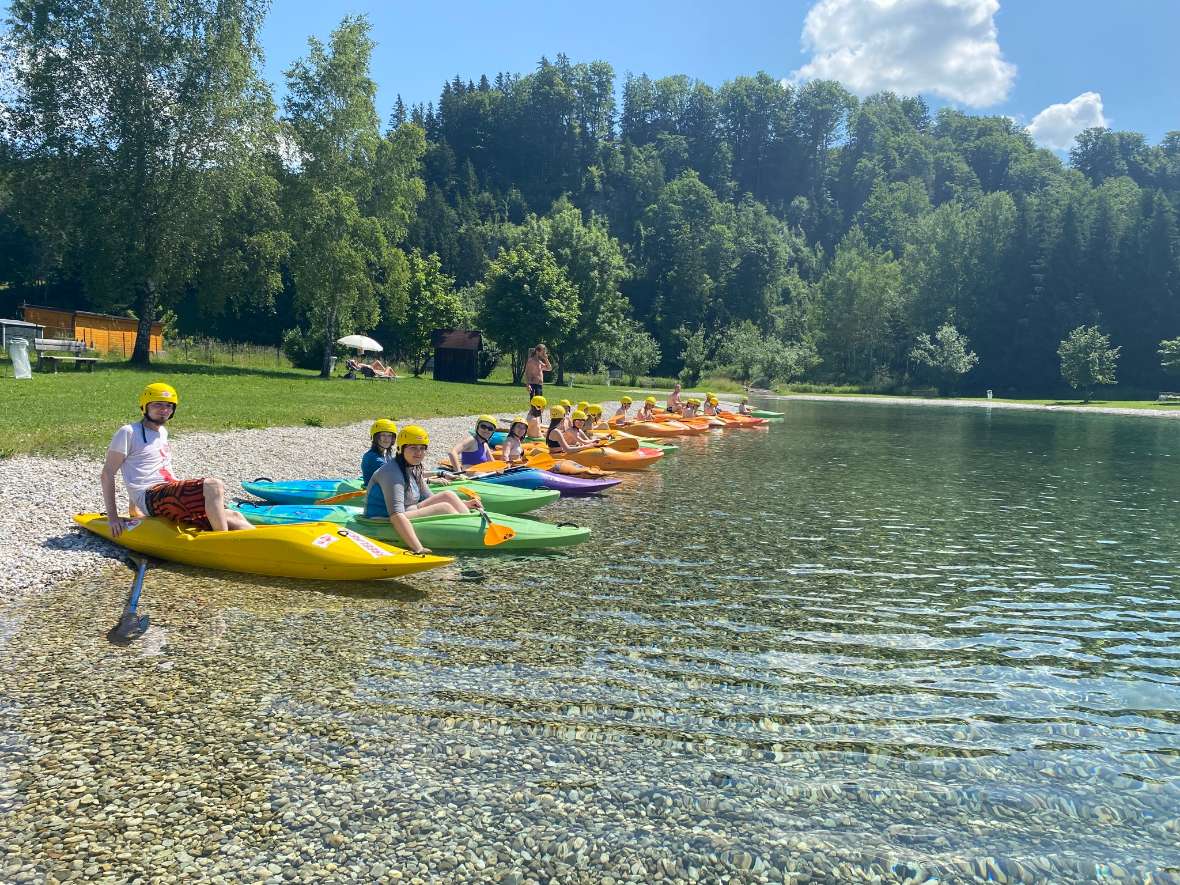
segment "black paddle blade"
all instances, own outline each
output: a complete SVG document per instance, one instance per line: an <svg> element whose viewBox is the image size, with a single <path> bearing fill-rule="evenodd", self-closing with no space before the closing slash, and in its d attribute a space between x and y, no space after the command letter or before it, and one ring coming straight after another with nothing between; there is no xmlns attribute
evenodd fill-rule
<svg viewBox="0 0 1180 885"><path fill-rule="evenodd" d="M150 626L150 621L147 615L138 615L133 612L125 612L118 623L108 631L107 638L111 643L121 646L126 646L146 633Z"/></svg>

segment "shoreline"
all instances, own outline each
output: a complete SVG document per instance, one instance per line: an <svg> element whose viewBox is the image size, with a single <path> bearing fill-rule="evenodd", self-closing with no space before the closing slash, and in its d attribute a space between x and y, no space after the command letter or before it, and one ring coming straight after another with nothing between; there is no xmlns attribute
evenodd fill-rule
<svg viewBox="0 0 1180 885"><path fill-rule="evenodd" d="M766 399L829 402L852 402L873 404L934 406L1060 412L1165 418L1180 418L1180 406L1175 410L1136 408L1123 408L1115 406L1093 406L1006 402L993 400L862 395L793 394L752 393L750 395Z"/></svg>
<svg viewBox="0 0 1180 885"><path fill-rule="evenodd" d="M75 513L104 511L99 478L103 459L86 457L58 458L23 455L0 460L0 487L5 488L8 506L0 511L0 535L6 555L0 562L0 603L13 601L96 568L116 567L124 549L77 526L72 518ZM302 426L185 433L182 423L172 430L175 473L182 477L216 476L225 482L227 499L253 498L245 493L239 482L265 476L276 480L359 475L359 465L371 420L325 428ZM432 439L431 464L444 456L474 425L475 415L398 421L399 425L418 424L426 428ZM120 476L116 486L121 511L126 512L126 491ZM505 422L515 413L503 413L495 417ZM111 423L112 435L119 425Z"/></svg>

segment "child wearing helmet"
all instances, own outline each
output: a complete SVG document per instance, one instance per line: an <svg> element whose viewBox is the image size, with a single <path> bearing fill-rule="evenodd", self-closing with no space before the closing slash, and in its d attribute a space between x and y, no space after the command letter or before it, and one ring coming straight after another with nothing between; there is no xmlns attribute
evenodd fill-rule
<svg viewBox="0 0 1180 885"><path fill-rule="evenodd" d="M538 439L543 438L542 421L544 409L546 409L548 404L546 398L540 395L534 395L530 401L530 408L526 416L527 420L528 436Z"/></svg>
<svg viewBox="0 0 1180 885"><path fill-rule="evenodd" d="M570 430L565 430L562 426L567 417L564 407L558 405L551 409L551 421L545 436L546 442L551 454L571 453L594 447L595 443L586 443L577 436L577 429L571 417ZM580 421L584 421L586 416L580 412L575 412L574 416L580 416Z"/></svg>
<svg viewBox="0 0 1180 885"><path fill-rule="evenodd" d="M615 414L611 418L609 423L616 424L627 424L630 420L628 412L633 402L632 398L628 396L623 396L620 401L620 405Z"/></svg>
<svg viewBox="0 0 1180 885"><path fill-rule="evenodd" d="M248 530L254 528L241 514L226 509L224 483L215 477L179 480L172 474L172 453L165 424L175 415L179 401L176 389L162 381L145 386L139 397L141 421L121 426L112 437L100 476L101 487L112 538L118 538L128 526L118 514L115 481L115 474L122 473L129 500L130 517L153 516L217 531Z"/></svg>
<svg viewBox="0 0 1180 885"><path fill-rule="evenodd" d="M496 417L486 414L477 417L475 430L471 432L471 438L458 443L450 452L448 456L451 465L460 472L465 468L493 460L490 444L490 439L497 429Z"/></svg>
<svg viewBox="0 0 1180 885"><path fill-rule="evenodd" d="M583 430L589 437L594 437L594 431L600 429L608 429L605 423L602 419L603 410L600 404L589 404L585 410L587 417Z"/></svg>
<svg viewBox="0 0 1180 885"><path fill-rule="evenodd" d="M708 394L704 406L704 414L711 417L715 416L719 413L718 400L716 396L712 394Z"/></svg>
<svg viewBox="0 0 1180 885"><path fill-rule="evenodd" d="M657 417L654 410L657 402L656 397L652 396L645 397L644 403L637 417L637 420L647 422L655 421Z"/></svg>
<svg viewBox="0 0 1180 885"><path fill-rule="evenodd" d="M415 518L447 514L466 514L472 509L483 509L477 499L465 504L455 492L447 491L432 493L427 484L423 465L429 445L429 436L425 429L416 425L408 425L401 428L396 437L396 453L392 459L382 464L367 484L364 515L370 518L387 519L411 552L419 554L431 552L419 540L411 522Z"/></svg>
<svg viewBox="0 0 1180 885"><path fill-rule="evenodd" d="M394 457L394 444L398 428L396 424L392 419L382 418L374 421L370 428L371 448L362 456L361 469L363 481L367 484L377 470L387 461Z"/></svg>
<svg viewBox="0 0 1180 885"><path fill-rule="evenodd" d="M523 448L523 442L528 432L529 423L524 417L515 416L510 423L508 433L503 445L501 459L511 464L522 463L526 460Z"/></svg>
<svg viewBox="0 0 1180 885"><path fill-rule="evenodd" d="M700 400L696 398L690 398L686 400L685 407L682 413L682 417L689 418L695 417L700 404Z"/></svg>

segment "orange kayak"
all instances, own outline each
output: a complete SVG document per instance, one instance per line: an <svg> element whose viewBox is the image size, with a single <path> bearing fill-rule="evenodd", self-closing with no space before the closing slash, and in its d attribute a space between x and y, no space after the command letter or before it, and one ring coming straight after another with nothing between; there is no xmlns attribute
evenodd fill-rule
<svg viewBox="0 0 1180 885"><path fill-rule="evenodd" d="M676 420L670 420L655 422L636 422L624 425L617 425L621 431L637 437L668 438L683 436L699 435L708 432L708 426L699 427Z"/></svg>
<svg viewBox="0 0 1180 885"><path fill-rule="evenodd" d="M663 457L663 452L655 449L640 448L630 452L621 452L609 447L596 447L577 452L565 453L563 457L589 467L595 467L607 470L639 470L648 468Z"/></svg>

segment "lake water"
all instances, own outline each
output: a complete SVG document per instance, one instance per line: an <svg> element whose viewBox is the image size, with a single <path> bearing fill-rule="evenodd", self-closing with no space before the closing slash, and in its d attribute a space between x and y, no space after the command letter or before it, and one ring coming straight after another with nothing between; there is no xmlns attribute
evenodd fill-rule
<svg viewBox="0 0 1180 885"><path fill-rule="evenodd" d="M318 586L162 567L149 572L143 601L153 629L129 650L105 643L131 579L124 569L94 575L0 611L0 847L0 879L153 877L298 880L574 882L684 880L1180 881L1180 423L1144 418L791 402L783 425L685 440L680 452L599 500L565 501L540 515L593 526L592 542L559 555L468 557L406 585Z"/></svg>

